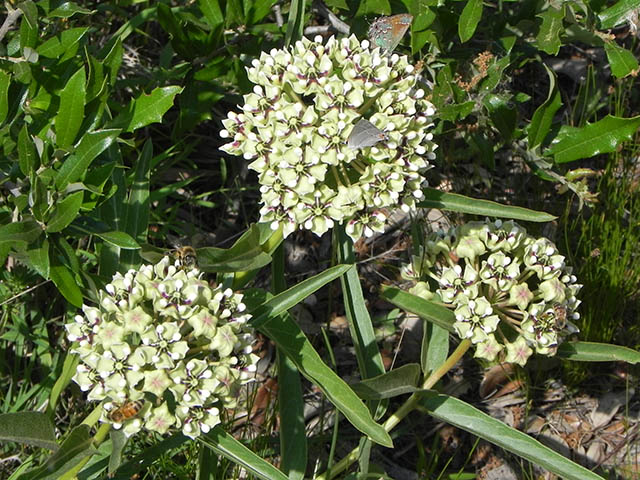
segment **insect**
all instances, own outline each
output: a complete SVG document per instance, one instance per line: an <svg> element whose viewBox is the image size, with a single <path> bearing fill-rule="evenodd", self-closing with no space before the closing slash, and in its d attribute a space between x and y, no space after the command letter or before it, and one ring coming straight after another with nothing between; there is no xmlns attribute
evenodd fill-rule
<svg viewBox="0 0 640 480"><path fill-rule="evenodd" d="M558 328L562 329L566 326L567 312L567 307L561 304L557 303L553 305L554 312L556 319L556 324Z"/></svg>
<svg viewBox="0 0 640 480"><path fill-rule="evenodd" d="M413 17L409 14L399 14L391 16L377 18L370 26L368 33L368 38L375 47L379 47L384 54L388 54L392 53L403 37L411 24Z"/></svg>
<svg viewBox="0 0 640 480"><path fill-rule="evenodd" d="M197 266L197 257L196 252L194 248L190 246L185 246L181 247L178 247L171 251L172 254L182 268L189 269L193 268Z"/></svg>
<svg viewBox="0 0 640 480"><path fill-rule="evenodd" d="M366 119L360 119L354 126L347 140L347 144L351 149L356 149L373 146L379 142L387 140L388 137L386 133L379 129Z"/></svg>
<svg viewBox="0 0 640 480"><path fill-rule="evenodd" d="M136 416L141 410L144 404L144 401L135 401L127 400L109 412L107 416L112 421L116 423L122 423Z"/></svg>

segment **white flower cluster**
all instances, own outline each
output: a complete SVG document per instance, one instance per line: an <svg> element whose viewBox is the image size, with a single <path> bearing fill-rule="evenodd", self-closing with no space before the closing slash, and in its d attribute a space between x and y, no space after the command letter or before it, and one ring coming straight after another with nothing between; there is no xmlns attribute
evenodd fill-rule
<svg viewBox="0 0 640 480"><path fill-rule="evenodd" d="M426 240L420 253L412 258L412 263L403 267L403 278L419 280L410 292L431 300L438 300L454 309L456 318L454 329L461 338L471 340L476 347L476 356L490 360L500 357L504 361L524 365L533 352L545 355L554 355L561 340L567 335L579 331L570 321L580 318L577 309L580 303L576 296L581 287L553 243L545 238L537 239L527 234L524 228L512 221L498 222L471 222L447 232L436 232Z"/></svg>
<svg viewBox="0 0 640 480"><path fill-rule="evenodd" d="M255 339L241 294L220 287L212 288L197 269L181 268L179 262L173 263L165 256L158 264L116 275L100 294L98 307L83 306L84 315L77 315L74 322L66 325L68 339L75 343L72 351L80 356L81 362L73 379L88 395L89 400L105 401L101 421L113 423L115 428L122 428L128 437L143 428L163 433L178 428L187 436L194 437L207 432L220 422L221 409L235 408L240 386L250 380L258 358L251 350Z"/></svg>
<svg viewBox="0 0 640 480"><path fill-rule="evenodd" d="M398 207L408 210L414 209L416 199L422 198L423 174L430 167L429 160L435 158L432 128L433 105L425 99L425 92L417 86L418 74L405 56L383 54L379 48L371 48L368 40L360 41L354 36L338 40L332 36L324 45L320 36L313 41L303 38L289 50L282 49L264 53L248 69L248 78L257 85L252 93L245 95L241 113L230 112L223 123L222 137L231 141L221 148L227 153L241 155L252 163L248 166L258 173L262 198L261 221L270 223L274 230L282 226L285 237L297 229L307 229L320 236L337 223L346 223L346 232L353 240L384 230L388 210ZM379 140L347 143L354 126L366 118L377 131Z"/></svg>

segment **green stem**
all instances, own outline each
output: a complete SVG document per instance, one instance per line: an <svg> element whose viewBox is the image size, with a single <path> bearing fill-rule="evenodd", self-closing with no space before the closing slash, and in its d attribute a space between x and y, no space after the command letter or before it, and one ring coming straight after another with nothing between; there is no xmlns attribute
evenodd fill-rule
<svg viewBox="0 0 640 480"><path fill-rule="evenodd" d="M429 377L423 383L421 389L424 390L431 389L462 357L471 346L471 341L465 338L458 346L455 350L440 367L433 371ZM389 432L405 417L418 406L422 393L423 392L419 391L412 394L405 402L395 413L391 415L383 425L384 430ZM316 478L315 480L329 480L345 470L359 458L359 447L355 447L351 452L332 467L330 473L326 472Z"/></svg>

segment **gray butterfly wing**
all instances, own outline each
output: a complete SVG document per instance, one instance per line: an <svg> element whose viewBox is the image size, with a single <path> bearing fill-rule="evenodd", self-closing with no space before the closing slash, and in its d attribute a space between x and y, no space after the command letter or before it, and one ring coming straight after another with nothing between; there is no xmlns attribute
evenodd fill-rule
<svg viewBox="0 0 640 480"><path fill-rule="evenodd" d="M374 146L381 141L385 140L387 136L383 131L379 129L366 119L360 119L354 126L347 140L348 148L356 149Z"/></svg>

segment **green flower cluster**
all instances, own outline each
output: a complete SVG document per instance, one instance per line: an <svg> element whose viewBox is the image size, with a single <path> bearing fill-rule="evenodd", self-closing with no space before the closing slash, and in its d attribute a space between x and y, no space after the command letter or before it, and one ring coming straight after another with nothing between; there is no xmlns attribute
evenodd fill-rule
<svg viewBox="0 0 640 480"><path fill-rule="evenodd" d="M118 273L99 295L99 307L83 306L84 315L77 315L74 322L66 325L68 340L76 342L72 351L80 356L81 362L73 379L88 395L89 400L105 401L101 421L113 423L115 428L122 428L128 437L143 428L161 433L180 428L185 435L194 437L207 432L220 422L221 409L235 408L240 386L250 380L258 359L251 351L255 338L241 294L219 287L212 288L197 269L187 269L165 257L159 263L145 266L122 275Z"/></svg>
<svg viewBox="0 0 640 480"><path fill-rule="evenodd" d="M412 257L412 263L403 267L403 278L419 281L410 291L426 299L440 301L454 310L456 319L454 329L461 339L470 339L476 347L476 356L492 361L499 357L503 361L524 365L533 352L545 355L554 355L561 340L567 335L579 331L570 321L580 318L577 309L580 301L575 297L581 287L553 243L545 238L537 239L527 234L524 228L512 221L498 222L471 222L445 233L441 232L433 233L427 240L419 255Z"/></svg>
<svg viewBox="0 0 640 480"><path fill-rule="evenodd" d="M368 39L360 42L354 35L340 40L332 37L323 46L321 36L312 41L304 38L291 48L262 53L248 69L248 78L256 85L252 93L245 95L241 113L229 112L220 135L232 141L220 148L225 152L242 156L251 162L249 167L258 173L261 193L261 221L270 223L274 231L282 226L285 237L297 229L309 230L320 236L337 223L346 223L346 231L353 240L384 230L387 217L385 210L401 207L407 211L414 209L416 199L422 198L423 174L430 167L429 160L435 158L432 128L433 105L425 99L425 91L417 87L418 73L405 56L385 55L377 48L371 48ZM380 142L371 146L348 146L347 142L355 124L365 117L379 130Z"/></svg>

